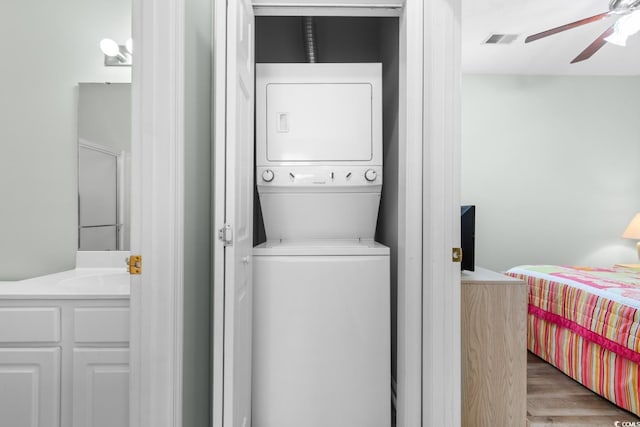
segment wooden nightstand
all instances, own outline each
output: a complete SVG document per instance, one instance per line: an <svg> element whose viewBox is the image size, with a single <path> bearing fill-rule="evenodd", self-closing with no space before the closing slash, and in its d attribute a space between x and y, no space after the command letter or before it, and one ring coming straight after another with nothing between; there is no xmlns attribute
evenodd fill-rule
<svg viewBox="0 0 640 427"><path fill-rule="evenodd" d="M462 383L462 427L525 427L526 423L527 351L526 347L527 293L528 289L524 281L477 267L475 272L463 272L461 276Z"/></svg>
<svg viewBox="0 0 640 427"><path fill-rule="evenodd" d="M640 269L640 264L615 264L614 267L632 269Z"/></svg>

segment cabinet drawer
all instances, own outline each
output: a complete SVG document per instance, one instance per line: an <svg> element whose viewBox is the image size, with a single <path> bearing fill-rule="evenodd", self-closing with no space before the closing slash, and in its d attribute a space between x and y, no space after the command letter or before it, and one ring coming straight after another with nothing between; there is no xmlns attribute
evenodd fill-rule
<svg viewBox="0 0 640 427"><path fill-rule="evenodd" d="M21 307L17 308L0 308L0 343L52 342L58 342L60 339L60 308L56 307Z"/></svg>
<svg viewBox="0 0 640 427"><path fill-rule="evenodd" d="M129 307L110 307L108 308L78 308L74 309L74 339L76 343L120 343L129 341Z"/></svg>

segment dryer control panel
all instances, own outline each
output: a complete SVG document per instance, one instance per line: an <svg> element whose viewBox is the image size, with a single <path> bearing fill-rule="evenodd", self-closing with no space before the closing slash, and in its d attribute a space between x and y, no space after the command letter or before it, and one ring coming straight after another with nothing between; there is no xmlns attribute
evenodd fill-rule
<svg viewBox="0 0 640 427"><path fill-rule="evenodd" d="M258 167L256 177L257 184L261 192L295 192L299 191L328 192L380 192L382 184L382 166L279 166L277 167Z"/></svg>

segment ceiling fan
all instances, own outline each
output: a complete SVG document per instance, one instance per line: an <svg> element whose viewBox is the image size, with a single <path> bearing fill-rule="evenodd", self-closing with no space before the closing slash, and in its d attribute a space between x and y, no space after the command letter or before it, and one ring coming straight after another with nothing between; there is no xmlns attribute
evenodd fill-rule
<svg viewBox="0 0 640 427"><path fill-rule="evenodd" d="M525 40L525 44L560 32L561 32L604 19L610 16L617 16L616 21L576 57L570 62L573 63L583 61L591 57L608 42L622 46L626 46L626 39L640 30L640 0L611 0L608 11L535 34L528 36Z"/></svg>

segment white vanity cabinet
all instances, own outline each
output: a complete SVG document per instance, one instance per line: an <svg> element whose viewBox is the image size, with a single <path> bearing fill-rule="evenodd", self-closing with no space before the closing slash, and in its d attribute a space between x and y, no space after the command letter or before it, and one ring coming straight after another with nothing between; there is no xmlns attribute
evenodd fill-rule
<svg viewBox="0 0 640 427"><path fill-rule="evenodd" d="M129 417L129 299L124 297L117 298L29 299L14 298L0 299L0 425L34 427L127 427Z"/></svg>
<svg viewBox="0 0 640 427"><path fill-rule="evenodd" d="M10 426L20 426L55 427L59 426L60 400L60 348L0 348L0 424Z"/></svg>
<svg viewBox="0 0 640 427"><path fill-rule="evenodd" d="M73 426L107 427L128 425L129 411L129 350L125 348L75 348L73 356L74 360L73 373Z"/></svg>

